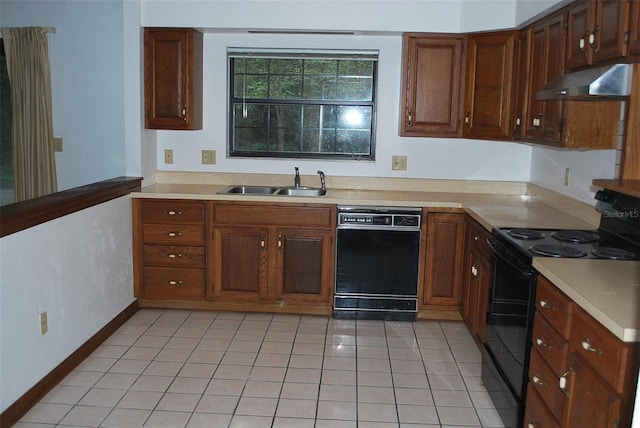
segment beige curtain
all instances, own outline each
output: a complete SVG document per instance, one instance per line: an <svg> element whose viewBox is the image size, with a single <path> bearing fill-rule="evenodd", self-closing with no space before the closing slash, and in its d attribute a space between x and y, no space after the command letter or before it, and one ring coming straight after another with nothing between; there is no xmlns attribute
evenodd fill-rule
<svg viewBox="0 0 640 428"><path fill-rule="evenodd" d="M24 28L2 28L2 35L4 40L7 66L11 89L13 122L12 126L13 162L15 197L16 202L52 193L57 191L57 185L53 139L51 84L47 38L45 29L37 27L26 27Z"/></svg>

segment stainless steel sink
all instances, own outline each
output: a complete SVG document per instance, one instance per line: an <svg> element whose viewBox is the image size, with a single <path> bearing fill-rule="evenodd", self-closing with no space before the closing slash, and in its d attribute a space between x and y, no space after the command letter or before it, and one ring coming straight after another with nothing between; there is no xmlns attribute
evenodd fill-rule
<svg viewBox="0 0 640 428"><path fill-rule="evenodd" d="M279 188L276 193L277 195L298 196L323 196L328 192L325 190L317 188L303 187L285 187L283 188Z"/></svg>
<svg viewBox="0 0 640 428"><path fill-rule="evenodd" d="M243 194L266 195L270 195L275 193L278 189L277 187L263 186L232 186L217 192L223 194Z"/></svg>
<svg viewBox="0 0 640 428"><path fill-rule="evenodd" d="M297 196L317 197L326 195L329 192L320 188L304 187L282 187L260 186L249 186L240 185L236 186L231 186L221 190L217 193L222 194L253 195L260 195Z"/></svg>

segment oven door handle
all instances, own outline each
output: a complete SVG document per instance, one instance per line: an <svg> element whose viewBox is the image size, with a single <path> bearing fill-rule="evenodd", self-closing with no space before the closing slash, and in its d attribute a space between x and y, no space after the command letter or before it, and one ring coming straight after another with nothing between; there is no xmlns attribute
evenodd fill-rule
<svg viewBox="0 0 640 428"><path fill-rule="evenodd" d="M531 278L534 274L534 270L529 266L523 262L510 250L493 238L488 238L487 242L495 256L512 268L519 277L524 278Z"/></svg>

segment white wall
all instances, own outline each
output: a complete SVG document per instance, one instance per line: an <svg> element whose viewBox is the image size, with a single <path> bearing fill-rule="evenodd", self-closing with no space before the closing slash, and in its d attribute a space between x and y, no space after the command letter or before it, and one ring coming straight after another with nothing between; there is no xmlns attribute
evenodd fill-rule
<svg viewBox="0 0 640 428"><path fill-rule="evenodd" d="M0 380L0 412L4 410L118 314L133 302L131 200L126 196L69 215L5 237L0 239ZM41 336L39 329L39 314L44 311L48 313L49 332Z"/></svg>
<svg viewBox="0 0 640 428"><path fill-rule="evenodd" d="M114 177L125 175L124 103L123 0L64 1L30 0L1 0L0 27L27 26L56 27L56 33L48 36L51 70L53 107L53 128L55 136L63 138L63 152L56 154L59 190L63 190ZM138 48L134 54L139 57Z"/></svg>

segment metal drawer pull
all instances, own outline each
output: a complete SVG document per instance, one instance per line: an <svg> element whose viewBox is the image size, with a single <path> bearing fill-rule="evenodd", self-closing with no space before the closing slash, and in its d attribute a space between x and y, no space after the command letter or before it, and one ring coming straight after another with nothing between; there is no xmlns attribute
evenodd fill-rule
<svg viewBox="0 0 640 428"><path fill-rule="evenodd" d="M182 236L182 233L180 232L168 232L167 235L171 237L175 237Z"/></svg>
<svg viewBox="0 0 640 428"><path fill-rule="evenodd" d="M534 422L530 422L527 424L527 428L535 428L535 424Z"/></svg>
<svg viewBox="0 0 640 428"><path fill-rule="evenodd" d="M541 307L546 309L555 310L555 306L554 306L546 301L547 300L542 300L539 302Z"/></svg>
<svg viewBox="0 0 640 428"><path fill-rule="evenodd" d="M559 379L559 388L561 392L567 396L569 396L569 392L566 388L567 384L567 376L572 372L572 368L570 366L569 370L564 373Z"/></svg>
<svg viewBox="0 0 640 428"><path fill-rule="evenodd" d="M177 258L181 258L182 256L182 254L168 254L168 257L173 259Z"/></svg>
<svg viewBox="0 0 640 428"><path fill-rule="evenodd" d="M169 286L179 286L183 285L183 281L179 280L169 280L168 283Z"/></svg>
<svg viewBox="0 0 640 428"><path fill-rule="evenodd" d="M183 213L180 211L169 210L168 212L167 210L167 214L172 216L175 215L179 215Z"/></svg>
<svg viewBox="0 0 640 428"><path fill-rule="evenodd" d="M542 337L536 339L536 344L541 347L548 349L551 349L551 345L547 344Z"/></svg>
<svg viewBox="0 0 640 428"><path fill-rule="evenodd" d="M542 387L545 387L545 389L547 385L540 379L539 375L534 375L532 378L533 383Z"/></svg>
<svg viewBox="0 0 640 428"><path fill-rule="evenodd" d="M591 344L589 338L585 338L581 343L583 349L587 351L596 353L598 355L602 355L602 350L598 348L594 348Z"/></svg>

